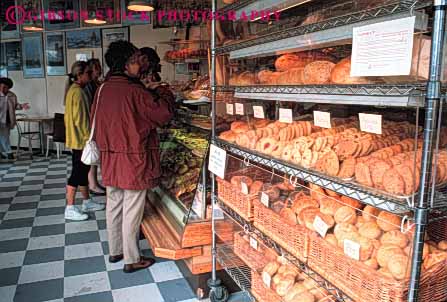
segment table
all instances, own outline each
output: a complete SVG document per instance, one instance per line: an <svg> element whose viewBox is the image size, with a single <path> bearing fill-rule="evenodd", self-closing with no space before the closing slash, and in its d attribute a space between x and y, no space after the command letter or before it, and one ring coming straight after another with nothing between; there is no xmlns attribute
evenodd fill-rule
<svg viewBox="0 0 447 302"><path fill-rule="evenodd" d="M16 120L19 122L37 123L38 124L39 132L39 137L41 150L41 154L45 154L44 137L44 124L45 122L49 122L54 120L54 117L48 116L18 116Z"/></svg>

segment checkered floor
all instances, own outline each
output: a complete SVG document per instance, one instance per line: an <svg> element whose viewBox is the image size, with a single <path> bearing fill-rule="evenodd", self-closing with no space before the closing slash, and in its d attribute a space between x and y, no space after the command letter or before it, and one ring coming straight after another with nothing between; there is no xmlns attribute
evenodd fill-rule
<svg viewBox="0 0 447 302"><path fill-rule="evenodd" d="M108 248L105 216L105 212L97 212L84 222L70 222L64 220L65 190L66 180L71 168L70 157L61 159L22 161L14 163L0 163L0 302L38 302L42 301L61 302L138 302L142 301L153 302L163 301L168 302L180 301L189 302L198 301L177 266L176 262L157 259L157 263L149 269L131 274L123 274L122 269L123 263L109 264L107 260L108 256ZM140 242L143 255L152 256L151 251L144 240Z"/></svg>

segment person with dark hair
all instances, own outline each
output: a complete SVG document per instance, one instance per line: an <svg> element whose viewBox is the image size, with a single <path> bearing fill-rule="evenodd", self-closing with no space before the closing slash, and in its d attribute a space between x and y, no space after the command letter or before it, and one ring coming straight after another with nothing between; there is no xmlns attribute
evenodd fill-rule
<svg viewBox="0 0 447 302"><path fill-rule="evenodd" d="M11 160L15 158L14 157L11 149L10 140L10 130L14 128L16 124L16 116L15 111L24 109L27 110L29 109L29 103L20 104L18 103L16 95L10 90L13 86L13 81L8 78L0 78L0 155Z"/></svg>
<svg viewBox="0 0 447 302"><path fill-rule="evenodd" d="M147 90L140 81L141 72L140 51L131 43L124 40L111 43L105 55L105 59L110 71L108 79L96 95L92 110L91 120L96 122L94 138L101 152L101 165L104 185L106 185L107 197L106 215L110 254L109 261L113 263L124 260L124 272L128 273L147 268L153 264L156 260L140 256L138 245L137 234L141 224L148 190L156 186L160 175L159 143L156 128L161 126L168 122L173 116L173 108L174 96L165 86L154 87L155 94Z"/></svg>
<svg viewBox="0 0 447 302"><path fill-rule="evenodd" d="M90 133L89 115L90 111L86 94L83 89L90 80L90 71L86 62L80 61L76 61L72 66L67 85L68 88L65 95L65 115L64 115L66 134L66 147L72 149L72 170L66 186L66 193L67 205L65 211L65 219L79 221L88 219L86 212L100 211L104 209L106 205L93 202L89 195L88 182L88 174L91 167L84 164L81 160L83 149L89 137ZM75 206L75 197L78 186L83 198L82 210Z"/></svg>
<svg viewBox="0 0 447 302"><path fill-rule="evenodd" d="M142 82L146 85L151 82L160 82L161 78L159 74L161 71L160 58L155 50L149 47L144 47L140 49L141 54L140 59L140 64L142 65L141 72L141 78Z"/></svg>
<svg viewBox="0 0 447 302"><path fill-rule="evenodd" d="M101 64L98 58L92 58L87 61L87 65L91 71L91 79L84 88L84 92L86 93L89 105L90 108L94 99L95 94L101 83L100 79L102 72ZM105 195L105 189L99 184L98 179L98 165L92 165L88 176L89 184L89 190L91 195L101 196Z"/></svg>

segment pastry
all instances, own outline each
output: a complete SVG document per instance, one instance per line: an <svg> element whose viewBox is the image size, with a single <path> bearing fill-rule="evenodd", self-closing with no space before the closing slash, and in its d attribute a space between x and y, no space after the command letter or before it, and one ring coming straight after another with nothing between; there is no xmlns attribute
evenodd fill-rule
<svg viewBox="0 0 447 302"><path fill-rule="evenodd" d="M397 230L395 230L384 233L380 240L383 246L384 245L396 245L400 247L401 248L405 248L408 244L408 237L404 234Z"/></svg>
<svg viewBox="0 0 447 302"><path fill-rule="evenodd" d="M377 239L382 235L382 231L379 227L375 222L366 222L362 224L359 229L359 234L364 237L370 239ZM384 244L383 241L382 244Z"/></svg>
<svg viewBox="0 0 447 302"><path fill-rule="evenodd" d="M343 207L343 204L342 204L330 197L324 196L326 197L321 198L320 203L320 209L321 213L328 215L334 216L336 212L339 208Z"/></svg>
<svg viewBox="0 0 447 302"><path fill-rule="evenodd" d="M394 257L396 255L404 255L404 253L402 249L395 245L383 245L378 249L377 254L377 261L381 267L387 267L388 265L388 261Z"/></svg>
<svg viewBox="0 0 447 302"><path fill-rule="evenodd" d="M408 258L407 256L402 254L398 254L389 259L387 268L396 280L402 280L404 279L408 276L407 271L409 274L408 265Z"/></svg>
<svg viewBox="0 0 447 302"><path fill-rule="evenodd" d="M338 241L340 241L341 240L345 233L354 233L358 231L358 230L354 225L347 223L339 223L341 224L337 224L334 229L334 234Z"/></svg>
<svg viewBox="0 0 447 302"><path fill-rule="evenodd" d="M363 217L365 221L371 221L375 222L377 217L380 213L381 211L378 209L369 205L366 205L362 212L362 217Z"/></svg>
<svg viewBox="0 0 447 302"><path fill-rule="evenodd" d="M353 226L356 222L356 211L352 208L348 206L343 206L337 210L334 216L335 222L338 224L344 223L353 224Z"/></svg>
<svg viewBox="0 0 447 302"><path fill-rule="evenodd" d="M400 230L401 222L401 218L398 216L388 212L384 211L381 211L377 218L377 223L382 230L386 232L388 232L394 230Z"/></svg>

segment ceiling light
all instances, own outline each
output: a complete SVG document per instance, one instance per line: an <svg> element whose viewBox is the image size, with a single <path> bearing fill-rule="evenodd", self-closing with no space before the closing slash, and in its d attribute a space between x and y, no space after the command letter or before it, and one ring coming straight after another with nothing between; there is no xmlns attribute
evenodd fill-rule
<svg viewBox="0 0 447 302"><path fill-rule="evenodd" d="M147 1L141 0L137 1L130 1L129 5L127 6L128 10L140 12L142 11L149 12L154 10L154 7L151 1L145 0Z"/></svg>
<svg viewBox="0 0 447 302"><path fill-rule="evenodd" d="M97 19L96 17L92 19L90 18L84 21L84 23L95 25L102 25L108 23L104 20Z"/></svg>
<svg viewBox="0 0 447 302"><path fill-rule="evenodd" d="M23 26L23 30L28 31L42 31L44 30L42 26L39 25L34 22L32 24L26 25Z"/></svg>

